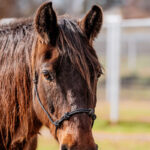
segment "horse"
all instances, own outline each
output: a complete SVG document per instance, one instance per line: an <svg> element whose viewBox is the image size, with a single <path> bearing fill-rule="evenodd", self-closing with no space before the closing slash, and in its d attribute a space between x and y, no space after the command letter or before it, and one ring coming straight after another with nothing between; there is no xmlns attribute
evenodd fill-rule
<svg viewBox="0 0 150 150"><path fill-rule="evenodd" d="M35 150L37 146L37 137L42 126L46 126L52 135L58 142L60 146L60 150L97 150L98 146L95 144L92 132L92 126L96 117L94 112L96 105L96 91L98 79L102 73L102 67L98 59L96 52L93 47L93 41L97 36L101 28L103 20L103 13L100 6L94 5L84 17L80 19L76 19L67 15L57 16L51 2L44 2L38 9L34 16L35 17L16 19L11 23L3 25L0 25L0 150Z"/></svg>

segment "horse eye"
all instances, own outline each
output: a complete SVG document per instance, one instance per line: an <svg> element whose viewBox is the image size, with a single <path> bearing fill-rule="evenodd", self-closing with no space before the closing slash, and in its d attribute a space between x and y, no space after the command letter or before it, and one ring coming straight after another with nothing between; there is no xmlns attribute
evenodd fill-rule
<svg viewBox="0 0 150 150"><path fill-rule="evenodd" d="M101 75L102 74L101 69L97 74L97 78L99 78Z"/></svg>
<svg viewBox="0 0 150 150"><path fill-rule="evenodd" d="M49 70L45 70L42 72L45 78L45 79L50 81L54 80L55 76L56 75L52 72L47 71Z"/></svg>
<svg viewBox="0 0 150 150"><path fill-rule="evenodd" d="M51 58L52 54L51 55L51 51L47 51L44 56L44 57L46 60Z"/></svg>

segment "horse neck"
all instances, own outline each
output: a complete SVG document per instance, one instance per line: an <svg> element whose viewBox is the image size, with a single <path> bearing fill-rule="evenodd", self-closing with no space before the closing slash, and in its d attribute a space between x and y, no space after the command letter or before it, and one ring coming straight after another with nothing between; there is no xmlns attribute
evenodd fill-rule
<svg viewBox="0 0 150 150"><path fill-rule="evenodd" d="M29 30L25 31L22 26L19 30L14 31L14 30L9 31L9 33L4 31L0 35L0 92L1 90L0 99L0 106L5 109L0 109L0 114L4 114L6 119L3 123L0 123L0 127L4 123L6 128L11 129L11 133L15 132L15 127L17 123L21 125L24 124L28 124L29 120L29 118L33 118L32 89L32 80L31 61L31 57L32 47L34 39L34 32L33 30Z"/></svg>

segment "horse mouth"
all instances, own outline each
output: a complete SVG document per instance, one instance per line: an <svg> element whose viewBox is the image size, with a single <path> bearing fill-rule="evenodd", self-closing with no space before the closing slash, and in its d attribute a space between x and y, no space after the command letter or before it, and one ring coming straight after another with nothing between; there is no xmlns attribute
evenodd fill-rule
<svg viewBox="0 0 150 150"><path fill-rule="evenodd" d="M79 149L75 147L70 148L65 144L62 145L60 150L83 150L83 148ZM96 148L91 148L85 150L98 150L98 145L96 143Z"/></svg>

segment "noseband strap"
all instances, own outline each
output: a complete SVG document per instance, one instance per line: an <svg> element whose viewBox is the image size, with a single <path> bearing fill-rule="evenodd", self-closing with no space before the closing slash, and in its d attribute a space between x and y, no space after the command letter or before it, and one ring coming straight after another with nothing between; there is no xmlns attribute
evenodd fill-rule
<svg viewBox="0 0 150 150"><path fill-rule="evenodd" d="M60 129L60 127L65 120L69 120L73 115L81 113L87 113L89 116L90 117L92 118L92 127L94 122L94 121L96 118L96 116L93 109L91 108L88 109L80 108L76 110L69 112L65 113L59 120L55 121L54 122L52 118L46 110L42 103L40 99L39 94L37 87L38 81L39 80L35 79L33 80L34 84L35 88L34 86L35 93L37 97L37 99L41 107L46 114L50 122L54 125L55 125L56 129L56 132L59 127Z"/></svg>

